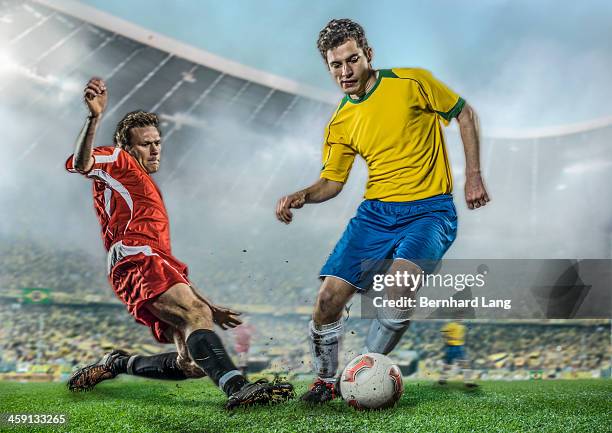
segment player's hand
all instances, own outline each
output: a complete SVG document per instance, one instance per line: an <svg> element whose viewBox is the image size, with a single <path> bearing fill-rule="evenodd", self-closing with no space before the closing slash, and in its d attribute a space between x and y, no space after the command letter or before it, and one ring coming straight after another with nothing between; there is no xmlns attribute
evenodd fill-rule
<svg viewBox="0 0 612 433"><path fill-rule="evenodd" d="M225 330L229 328L234 328L243 323L237 316L242 314L228 308L217 305L210 305L213 316L214 323L221 327L221 329Z"/></svg>
<svg viewBox="0 0 612 433"><path fill-rule="evenodd" d="M84 90L84 100L89 110L91 116L98 117L103 113L106 107L108 94L105 82L101 79L97 78L91 78Z"/></svg>
<svg viewBox="0 0 612 433"><path fill-rule="evenodd" d="M468 174L466 178L465 187L465 197L468 208L471 209L479 208L485 206L490 200L486 190L480 173L476 173L472 174Z"/></svg>
<svg viewBox="0 0 612 433"><path fill-rule="evenodd" d="M276 208L276 216L279 221L289 224L292 220L293 214L290 209L297 209L302 208L306 201L306 193L302 191L290 195L282 197L278 202Z"/></svg>

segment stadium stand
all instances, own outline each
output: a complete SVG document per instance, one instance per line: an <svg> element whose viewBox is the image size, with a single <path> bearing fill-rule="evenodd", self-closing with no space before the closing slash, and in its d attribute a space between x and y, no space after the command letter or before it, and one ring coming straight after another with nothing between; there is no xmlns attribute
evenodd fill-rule
<svg viewBox="0 0 612 433"><path fill-rule="evenodd" d="M3 303L0 308L0 363L6 371L27 371L28 366L40 364L71 366L91 363L113 348L120 347L135 353L150 354L172 349L172 347L154 344L148 332L129 317L122 306L105 304L61 305L24 305L17 303ZM507 376L541 370L554 377L566 372L576 373L581 372L599 375L610 369L611 347L609 340L610 322L591 321L558 323L470 323L467 345L474 367L480 371ZM310 372L308 345L305 331L309 317L304 315L249 314L249 321L256 329L251 348L251 357L278 371L289 371L296 374ZM421 372L438 371L443 354L443 343L440 333L441 321L416 321L393 356L401 363L409 363L408 353L416 353L422 361ZM344 345L346 361L363 345L363 338L367 331L368 320L350 319ZM233 337L231 332L224 332L223 337L231 344Z"/></svg>

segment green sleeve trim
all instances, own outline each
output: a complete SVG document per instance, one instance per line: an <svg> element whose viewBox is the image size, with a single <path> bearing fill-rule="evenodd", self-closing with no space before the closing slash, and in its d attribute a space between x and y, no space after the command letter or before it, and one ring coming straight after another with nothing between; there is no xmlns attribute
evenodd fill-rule
<svg viewBox="0 0 612 433"><path fill-rule="evenodd" d="M450 121L452 118L457 117L464 107L465 105L465 101L464 99L460 97L459 99L452 109L446 112L435 111L437 113L447 121Z"/></svg>
<svg viewBox="0 0 612 433"><path fill-rule="evenodd" d="M381 69L377 72L379 72L379 76L387 78L399 78L393 71L392 69Z"/></svg>

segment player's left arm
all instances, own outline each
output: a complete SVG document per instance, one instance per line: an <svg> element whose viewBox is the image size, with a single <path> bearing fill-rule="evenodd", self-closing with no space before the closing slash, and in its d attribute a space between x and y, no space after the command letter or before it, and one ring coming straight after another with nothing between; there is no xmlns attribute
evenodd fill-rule
<svg viewBox="0 0 612 433"><path fill-rule="evenodd" d="M478 118L473 108L442 82L437 79L428 71L423 69L415 68L411 69L394 69L400 76L414 79L418 82L425 109L435 111L444 125L448 125L453 117L457 118L466 157L466 170L465 197L469 209L480 208L490 201L480 173L479 136Z"/></svg>
<svg viewBox="0 0 612 433"><path fill-rule="evenodd" d="M466 162L465 175L466 173L465 190L465 197L468 208L471 209L478 208L486 205L490 200L483 182L480 167L480 147L478 118L474 110L467 102L457 117L459 125L460 133L464 148Z"/></svg>

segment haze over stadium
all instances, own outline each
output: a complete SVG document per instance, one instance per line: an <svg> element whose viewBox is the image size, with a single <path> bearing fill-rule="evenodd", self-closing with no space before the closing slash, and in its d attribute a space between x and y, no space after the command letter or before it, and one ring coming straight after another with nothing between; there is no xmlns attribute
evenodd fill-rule
<svg viewBox="0 0 612 433"><path fill-rule="evenodd" d="M36 238L49 238L57 246L89 245L90 253L100 253L96 223L88 209L71 203L89 187L86 183L79 185L57 170L61 155L70 151L83 109L78 93L89 75L103 75L109 80L110 108L100 135L109 144L114 125L124 112L139 108L158 110L164 120L165 160L157 179L165 194L173 221L173 234L178 254L190 262L209 262L209 252L249 250L260 255L270 255L270 264L285 259L308 262L310 270L318 268L312 257L320 257L339 235L343 222L354 213L367 175L362 164L352 175L346 190L335 202L305 210L294 229L278 228L270 215L275 199L292 187L305 185L319 174L321 132L338 98L335 94L284 79L285 85L301 95L259 84L273 79L269 74L219 60L188 46L182 52L192 58L154 48L163 37L126 23L113 24L117 29L105 30L37 3L4 2L2 113L10 140L3 140L2 206L13 211L1 223L2 234L28 233ZM596 102L577 97L585 93L580 81L574 86L540 76L524 82L509 110L487 109L502 92L498 80L506 75L506 83L514 82L501 64L489 82L473 93L469 81L461 82L463 68L444 67L440 73L455 86L464 91L481 114L484 134L482 164L493 195L501 197L498 204L462 221L462 235L449 253L454 257L524 257L527 243L530 257L610 257L612 245L609 201L596 200L601 192L591 185L609 185L612 162L605 149L611 128L599 109L606 103L608 87L598 80L600 67L612 61L595 45L582 53L593 59L584 70L592 86L598 84L602 90ZM544 112L577 127L550 127L542 111L529 101L546 86L573 98L571 108L556 103ZM463 157L455 130L446 133L455 175L455 191L461 191ZM94 20L111 21L110 17L79 4L57 2ZM518 128L513 111L533 120L536 129ZM329 242L315 245L307 241L297 252L293 245L315 234ZM560 39L557 51L566 56L576 43ZM152 44L147 46L112 31L122 30ZM526 58L521 63L523 70L536 71ZM454 52L452 48L438 49L440 58ZM584 117L591 107L599 116ZM230 246L223 226L232 232ZM324 69L313 75L327 79ZM380 43L376 51L385 53L385 44ZM317 57L314 47L305 56ZM42 178L47 188L38 187ZM478 92L492 96L483 99Z"/></svg>
<svg viewBox="0 0 612 433"><path fill-rule="evenodd" d="M113 128L125 112L137 109L153 110L161 115L165 155L155 180L162 190L171 219L174 254L190 265L192 279L218 302L282 306L294 310L312 303L318 269L360 201L368 172L359 160L341 196L323 206L304 207L290 228L278 224L272 212L277 198L318 178L323 129L340 98L332 89L313 42L319 29L331 15L349 15L343 2L313 15L292 30L299 55L252 56L268 52L269 37L252 36L262 47L223 48L223 39L238 36L221 32L237 16L227 13L223 22L206 3L199 19L211 22L193 33L158 26L155 13L142 12L137 2L0 1L0 117L3 127L0 166L0 256L4 264L0 276L0 295L15 295L23 287L45 287L86 300L115 301L104 275L105 254L99 238L99 228L89 201L90 182L66 175L63 166L86 114L81 98L82 87L92 75L107 80L110 100L99 134L101 145L111 145ZM543 6L534 13L506 4L509 15L484 11L472 17L460 15L457 22L474 26L459 34L451 24L433 38L421 37L432 29L418 27L407 40L419 39L414 49L398 50L398 36L385 47L387 27L375 27L383 18L367 15L361 3L353 16L364 22L376 50L375 67L414 65L430 68L466 98L480 114L483 130L481 161L493 204L468 217L462 193L463 153L455 127L445 130L453 170L461 233L447 258L612 258L612 202L608 199L612 182L612 114L609 110L612 88L608 83L612 54L601 45L612 37L608 25L612 10L604 1L596 18L568 6L560 6L564 19L557 23L547 22ZM484 41L486 53L468 50L505 19L516 22L527 16L544 26L504 32ZM588 347L589 329L568 334L573 348ZM601 367L601 360L595 355L588 358L589 366ZM414 10L426 17L434 13L421 5ZM610 353L600 333L594 341ZM292 9L278 14L295 18ZM574 18L570 33L563 24ZM482 67L489 79L473 71ZM198 14L178 12L182 19ZM252 13L245 2L243 14ZM48 320L62 315L56 310Z"/></svg>

